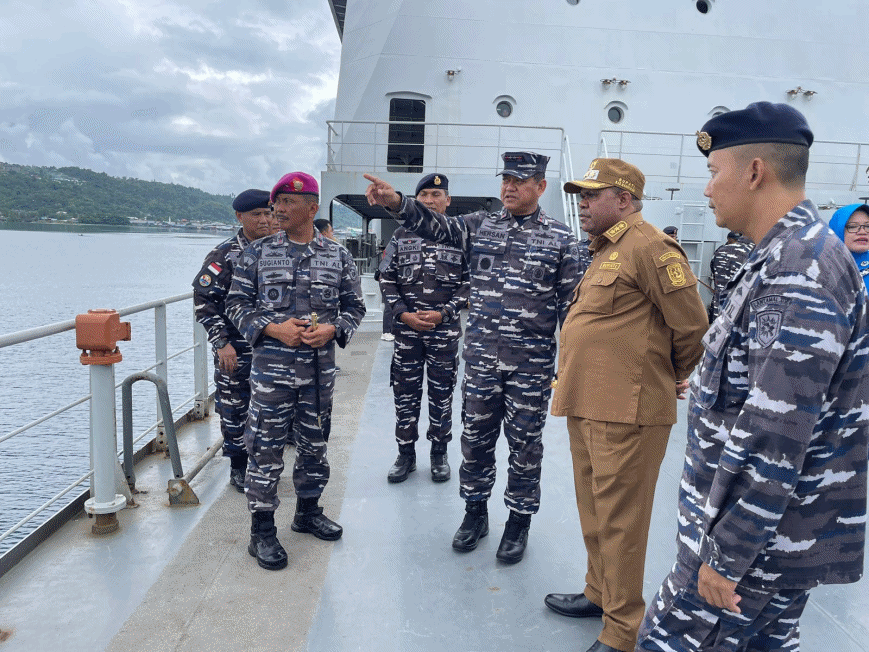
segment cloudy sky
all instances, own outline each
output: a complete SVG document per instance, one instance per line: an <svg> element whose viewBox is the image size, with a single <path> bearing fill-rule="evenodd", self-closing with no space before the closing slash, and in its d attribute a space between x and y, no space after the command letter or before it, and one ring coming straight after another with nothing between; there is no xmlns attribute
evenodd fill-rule
<svg viewBox="0 0 869 652"><path fill-rule="evenodd" d="M325 166L325 121L333 117L341 46L327 0L241 0L237 3L200 0L73 0L63 2L6 0L0 10L0 161L26 165L83 167L110 174L193 186L212 193L235 194L249 187L268 187L284 173L298 168L316 174Z"/></svg>

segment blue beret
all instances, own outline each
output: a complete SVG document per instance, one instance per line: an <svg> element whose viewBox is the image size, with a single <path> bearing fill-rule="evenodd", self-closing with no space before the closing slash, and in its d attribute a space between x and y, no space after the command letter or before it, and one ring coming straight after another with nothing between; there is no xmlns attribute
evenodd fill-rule
<svg viewBox="0 0 869 652"><path fill-rule="evenodd" d="M255 189L248 189L236 196L232 203L232 207L235 211L243 213L255 210L261 208L268 208L270 195L268 191Z"/></svg>
<svg viewBox="0 0 869 652"><path fill-rule="evenodd" d="M697 147L707 158L711 151L747 144L766 143L780 143L801 145L809 148L813 141L813 135L803 114L787 104L764 102L756 102L741 110L730 111L711 118L697 134Z"/></svg>
<svg viewBox="0 0 869 652"><path fill-rule="evenodd" d="M544 155L531 152L505 152L502 156L504 163L504 169L495 174L512 176L523 180L539 174L545 174L549 157Z"/></svg>
<svg viewBox="0 0 869 652"><path fill-rule="evenodd" d="M444 190L448 195L448 187L449 181L446 175L434 173L426 176L421 179L417 186L414 195L418 194L421 190L429 188L439 189Z"/></svg>

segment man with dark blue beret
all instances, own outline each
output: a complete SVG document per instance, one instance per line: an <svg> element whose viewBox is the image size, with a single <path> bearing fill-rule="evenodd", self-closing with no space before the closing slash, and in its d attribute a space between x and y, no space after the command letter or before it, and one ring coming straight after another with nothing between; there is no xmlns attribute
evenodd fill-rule
<svg viewBox="0 0 869 652"><path fill-rule="evenodd" d="M389 184L371 175L364 175L371 183L366 192L369 203L384 206L409 230L441 244L460 249L468 260L470 279L470 310L464 348L462 463L459 472L461 497L465 500L465 516L451 543L455 551L470 552L489 531L487 503L496 480L495 448L502 426L510 451L505 501L510 513L495 557L503 563L518 563L526 552L531 516L539 510L541 466L543 453L542 432L546 418L555 362L555 330L565 317L580 274L577 239L567 226L548 216L538 203L547 186L545 175L549 157L533 152L504 152L501 178L502 209L494 212L481 211L461 216L446 216L413 199L397 193Z"/></svg>
<svg viewBox="0 0 869 652"><path fill-rule="evenodd" d="M271 234L271 212L268 190L248 189L234 198L232 205L237 219L241 226L235 235L220 244L209 253L193 283L195 317L206 328L214 357L215 406L221 420L221 429L224 440L223 455L230 459L230 482L239 492L243 491L247 458L243 438L250 397L249 381L251 360L251 348L226 316L224 302L229 289L234 268L242 251L253 241Z"/></svg>
<svg viewBox="0 0 869 652"><path fill-rule="evenodd" d="M718 225L743 234L756 246L733 278L726 283L720 313L704 338L704 356L691 383L686 455L680 490L676 563L651 603L639 633L637 650L799 650L799 620L812 586L856 582L863 575L867 490L867 435L869 431L869 320L865 287L850 252L818 215L816 206L805 197L805 181L813 135L803 115L789 105L760 102L711 118L698 133L697 146L707 158L711 178L705 190Z"/></svg>
<svg viewBox="0 0 869 652"><path fill-rule="evenodd" d="M395 435L399 450L398 457L388 473L388 482L402 483L416 467L415 443L418 439L418 427L423 389L423 377L427 374L429 425L426 438L431 442L430 466L433 482L445 482L451 477L446 447L452 438L452 401L457 376L459 339L462 333L459 311L467 305L469 290L468 268L462 250L452 245L439 244L399 226L388 244L378 272L386 310L393 315L394 346L390 382L393 389L396 413ZM445 213L450 203L449 180L445 175L436 173L422 177L416 188L416 200L435 212Z"/></svg>

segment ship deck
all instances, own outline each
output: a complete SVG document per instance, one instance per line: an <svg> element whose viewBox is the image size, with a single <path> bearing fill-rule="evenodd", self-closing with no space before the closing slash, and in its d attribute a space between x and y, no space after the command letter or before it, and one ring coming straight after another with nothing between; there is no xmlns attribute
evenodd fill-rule
<svg viewBox="0 0 869 652"><path fill-rule="evenodd" d="M509 567L493 557L508 513L501 496L505 485L506 444L498 442L498 480L489 505L491 532L472 553L458 554L449 545L464 511L457 487L459 395L454 405L456 439L449 446L453 478L440 485L430 480L426 442L419 442L419 468L404 484L388 485L385 475L395 456L392 395L388 382L392 344L363 329L347 350L340 351L330 451L332 476L322 501L327 513L344 526L344 538L332 544L289 530L294 503L292 484L285 479L278 487L283 504L277 513L280 540L291 555L288 569L277 572L262 570L248 554L249 520L244 497L227 484L228 461L216 457L191 483L201 502L200 506L169 509L164 489L171 473L168 461L152 455L137 468L138 508L119 512L120 532L98 538L90 534L91 521L83 516L71 521L0 580L0 650L129 651L262 651L439 650L496 651L528 649L554 651L587 649L600 631L599 621L562 618L542 605L547 592L578 592L583 586L585 559L575 502L565 419L549 417L546 427L541 510L533 519L525 560ZM869 587L865 580L855 585L823 587L814 590L802 621L802 649L808 652L869 650ZM677 489L685 441L685 402L680 402L679 423L674 427L657 489L644 584L647 601L654 593L673 562ZM186 428L181 440L185 456L193 460L220 436L215 415Z"/></svg>

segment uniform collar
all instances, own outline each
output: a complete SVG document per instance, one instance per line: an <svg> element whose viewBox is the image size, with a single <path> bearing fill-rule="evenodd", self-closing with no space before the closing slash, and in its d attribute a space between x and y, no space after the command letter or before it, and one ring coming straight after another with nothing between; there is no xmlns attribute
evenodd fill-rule
<svg viewBox="0 0 869 652"><path fill-rule="evenodd" d="M522 224L522 228L531 223L535 223L543 225L549 225L549 218L538 203L536 210L532 213L525 217L525 219ZM516 219L506 208L502 208L501 213L503 219L519 223Z"/></svg>
<svg viewBox="0 0 869 652"><path fill-rule="evenodd" d="M598 248L603 244L603 239L609 240L612 244L619 241L631 227L643 222L642 213L638 211L627 216L615 224L606 231L595 238L590 244L590 249L593 251Z"/></svg>
<svg viewBox="0 0 869 652"><path fill-rule="evenodd" d="M244 232L243 227L238 230L236 237L237 241L242 248L243 249L247 247L252 241L248 239Z"/></svg>
<svg viewBox="0 0 869 652"><path fill-rule="evenodd" d="M770 231L766 233L751 255L754 259L767 257L772 251L777 246L792 233L820 219L817 209L811 200L807 199L798 204L774 224Z"/></svg>

